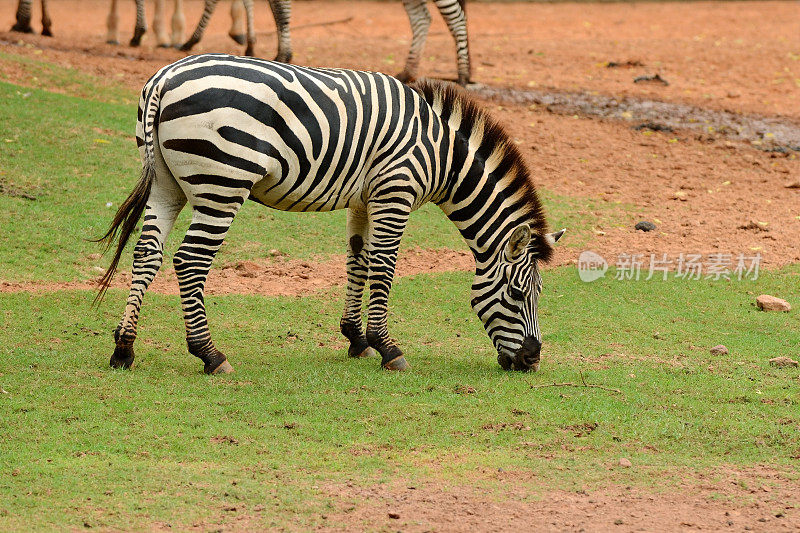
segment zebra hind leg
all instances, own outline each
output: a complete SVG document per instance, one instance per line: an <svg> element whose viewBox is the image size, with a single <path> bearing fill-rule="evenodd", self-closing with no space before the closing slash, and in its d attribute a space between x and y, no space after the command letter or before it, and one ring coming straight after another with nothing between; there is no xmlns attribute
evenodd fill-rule
<svg viewBox="0 0 800 533"><path fill-rule="evenodd" d="M420 61L420 57L428 34L429 27L431 23L431 16L426 5L426 0L403 0L403 5L408 15L412 31L412 41L404 70L395 76L401 81L405 83L412 82L416 77Z"/></svg>
<svg viewBox="0 0 800 533"><path fill-rule="evenodd" d="M52 31L52 21L49 15L47 8L47 0L42 0L41 4L42 10L42 25L43 29L41 34L44 36L53 36Z"/></svg>
<svg viewBox="0 0 800 533"><path fill-rule="evenodd" d="M131 287L123 316L114 334L115 348L110 360L110 366L117 368L130 368L134 361L133 345L136 338L138 319L144 294L160 268L163 260L163 249L164 243L186 201L185 196L160 158L160 152L156 149L156 179L147 202L141 235L133 251L133 263Z"/></svg>
<svg viewBox="0 0 800 533"><path fill-rule="evenodd" d="M226 357L213 343L209 329L204 301L205 284L214 256L221 246L233 219L246 196L246 191L244 195L224 204L214 203L215 207L208 205L195 205L191 223L183 242L174 256L173 262L180 288L181 302L184 314L188 351L203 361L205 374L231 373L233 369ZM224 207L221 211L217 206Z"/></svg>
<svg viewBox="0 0 800 533"><path fill-rule="evenodd" d="M247 41L244 26L244 3L239 0L232 0L230 12L231 20L231 26L228 34L238 45L245 45Z"/></svg>
<svg viewBox="0 0 800 533"><path fill-rule="evenodd" d="M348 356L356 358L376 356L375 350L370 347L362 328L362 300L365 283L368 278L367 251L364 246L368 225L365 211L350 208L347 215L347 233L348 237L347 254L347 287L345 307L340 324L341 333L349 340Z"/></svg>

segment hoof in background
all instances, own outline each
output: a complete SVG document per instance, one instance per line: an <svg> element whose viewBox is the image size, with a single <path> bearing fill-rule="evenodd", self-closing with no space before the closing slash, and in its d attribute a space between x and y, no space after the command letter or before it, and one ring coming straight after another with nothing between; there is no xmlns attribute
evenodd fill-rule
<svg viewBox="0 0 800 533"><path fill-rule="evenodd" d="M205 373L210 375L225 374L229 374L235 372L232 366L226 359L218 366L212 370L208 369L209 368L203 369Z"/></svg>
<svg viewBox="0 0 800 533"><path fill-rule="evenodd" d="M244 34L235 34L229 33L229 37L233 40L238 44L241 45L245 45L247 41L246 39L246 35Z"/></svg>
<svg viewBox="0 0 800 533"><path fill-rule="evenodd" d="M409 364L405 360L404 356L400 356L382 365L383 369L395 371L405 371L411 368Z"/></svg>

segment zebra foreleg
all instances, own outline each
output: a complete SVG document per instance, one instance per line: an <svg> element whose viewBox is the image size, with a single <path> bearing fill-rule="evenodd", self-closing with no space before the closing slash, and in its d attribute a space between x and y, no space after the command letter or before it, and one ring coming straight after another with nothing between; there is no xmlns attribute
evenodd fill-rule
<svg viewBox="0 0 800 533"><path fill-rule="evenodd" d="M370 347L362 328L362 300L365 283L368 278L367 253L365 246L365 240L368 228L366 211L350 208L347 215L347 233L348 237L347 250L347 289L345 307L340 324L341 332L349 341L348 356L358 358L376 355L375 350Z"/></svg>
<svg viewBox="0 0 800 533"><path fill-rule="evenodd" d="M431 16L426 5L426 0L403 0L403 5L408 15L412 31L412 41L404 70L395 76L401 81L405 83L413 81L416 77L420 61L420 57L428 34L429 27L431 23Z"/></svg>
<svg viewBox="0 0 800 533"><path fill-rule="evenodd" d="M129 44L133 47L138 47L144 34L146 33L147 29L145 14L145 7L144 0L136 0L136 20L134 34Z"/></svg>
<svg viewBox="0 0 800 533"><path fill-rule="evenodd" d="M180 48L181 51L189 51L201 40L208 22L214 11L219 0L206 0L204 4L204 10L200 20L189 40L184 43Z"/></svg>
<svg viewBox="0 0 800 533"><path fill-rule="evenodd" d="M291 4L291 0L268 0L276 23L278 35L278 52L275 61L290 63L292 58L292 52L290 30Z"/></svg>
<svg viewBox="0 0 800 533"><path fill-rule="evenodd" d="M11 31L23 33L33 33L33 30L31 26L31 22L32 0L19 0L16 15L16 23L12 26Z"/></svg>
<svg viewBox="0 0 800 533"><path fill-rule="evenodd" d="M214 256L219 249L234 217L244 200L243 196L235 202L222 204L225 210L221 211L218 207L194 206L192 221L184 239L173 259L174 268L178 279L186 329L188 351L203 361L205 374L229 373L234 371L224 354L214 346L209 329L204 301L204 290L206 281Z"/></svg>
<svg viewBox="0 0 800 533"><path fill-rule="evenodd" d="M471 69L466 21L466 15L462 5L463 0L434 0L436 5L448 26L449 30L455 41L456 47L458 75L458 82L461 86L470 83Z"/></svg>
<svg viewBox="0 0 800 533"><path fill-rule="evenodd" d="M157 155L157 177L152 189L145 212L142 233L134 249L133 256L132 283L123 316L115 332L115 349L109 364L115 368L130 368L134 360L133 344L136 338L138 319L144 295L162 264L164 243L179 213L186 202L186 198Z"/></svg>
<svg viewBox="0 0 800 533"><path fill-rule="evenodd" d="M388 370L406 370L411 367L406 361L401 350L389 336L387 323L388 305L388 298L392 283L400 241L409 217L412 203L397 192L397 187L393 187L393 198L376 202L372 200L369 205L369 229L367 246L369 261L370 296L368 310L368 322L366 336L369 345L381 354L381 367Z"/></svg>

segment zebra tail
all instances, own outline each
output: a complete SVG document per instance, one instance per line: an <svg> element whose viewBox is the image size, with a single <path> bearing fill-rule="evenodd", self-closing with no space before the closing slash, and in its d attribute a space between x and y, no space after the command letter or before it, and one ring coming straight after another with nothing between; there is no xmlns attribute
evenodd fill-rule
<svg viewBox="0 0 800 533"><path fill-rule="evenodd" d="M117 247L110 265L103 277L98 282L98 293L94 300L95 304L101 302L117 269L123 251L131 235L134 231L146 207L155 177L155 167L152 161L147 161L143 166L140 180L127 198L120 206L106 234L93 242L101 242L105 244L104 254L110 249L115 241L117 241Z"/></svg>

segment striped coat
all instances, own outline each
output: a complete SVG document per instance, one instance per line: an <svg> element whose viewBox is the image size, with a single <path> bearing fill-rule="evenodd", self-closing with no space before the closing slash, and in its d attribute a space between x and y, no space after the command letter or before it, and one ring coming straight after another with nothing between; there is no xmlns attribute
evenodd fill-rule
<svg viewBox="0 0 800 533"><path fill-rule="evenodd" d="M505 368L538 369L541 340L536 311L541 282L537 266L552 255L552 245L562 233L548 234L542 207L519 152L502 129L462 93L449 85L424 83L411 87L383 74L344 70L308 68L228 55L204 55L186 58L160 70L143 88L136 133L143 161L142 178L118 212L106 237L109 243L119 236L115 257L102 283L107 288L128 238L144 212L142 234L134 249L133 281L126 309L115 335L116 347L110 364L125 367L133 363L133 344L142 296L161 264L164 240L187 201L192 210L192 223L174 259L185 317L189 351L204 361L206 372L230 371L226 356L213 344L207 323L203 295L207 272L240 206L248 199L282 210L303 212L347 209L347 295L340 329L350 342L349 356L363 356L378 351L383 368L402 370L408 366L399 347L388 337L387 304L400 240L411 212L427 202L435 202L458 228L476 258L472 304L497 349L499 363ZM362 327L361 300L367 282L370 291L366 332Z"/></svg>

